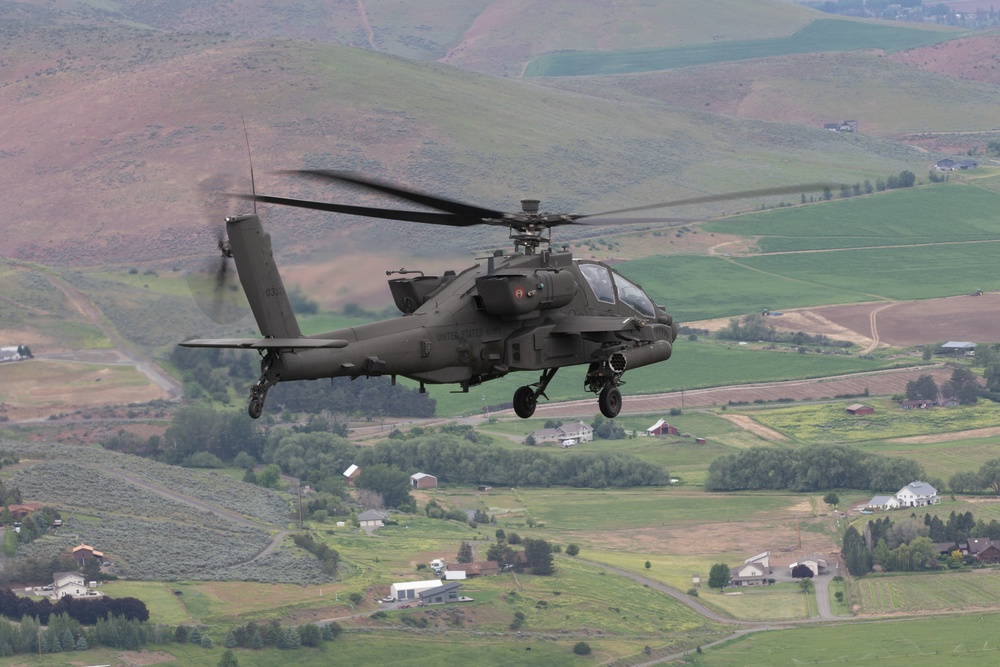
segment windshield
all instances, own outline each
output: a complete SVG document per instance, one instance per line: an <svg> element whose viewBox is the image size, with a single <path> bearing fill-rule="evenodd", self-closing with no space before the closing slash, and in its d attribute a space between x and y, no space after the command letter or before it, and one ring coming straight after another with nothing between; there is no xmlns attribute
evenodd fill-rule
<svg viewBox="0 0 1000 667"><path fill-rule="evenodd" d="M621 301L643 315L650 318L654 318L656 314L653 304L647 295L637 286L629 281L618 273L613 273L614 279L618 292L618 296Z"/></svg>
<svg viewBox="0 0 1000 667"><path fill-rule="evenodd" d="M615 304L616 302L610 275L606 267L596 264L580 264L580 270L599 302L611 304Z"/></svg>

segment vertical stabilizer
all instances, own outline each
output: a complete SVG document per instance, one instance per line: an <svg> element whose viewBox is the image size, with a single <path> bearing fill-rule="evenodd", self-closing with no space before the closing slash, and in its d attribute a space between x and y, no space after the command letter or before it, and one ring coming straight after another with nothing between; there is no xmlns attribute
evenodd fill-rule
<svg viewBox="0 0 1000 667"><path fill-rule="evenodd" d="M262 335L266 337L283 338L299 338L301 334L273 257L270 235L264 232L257 214L227 218L226 228L232 255L235 260L239 278Z"/></svg>

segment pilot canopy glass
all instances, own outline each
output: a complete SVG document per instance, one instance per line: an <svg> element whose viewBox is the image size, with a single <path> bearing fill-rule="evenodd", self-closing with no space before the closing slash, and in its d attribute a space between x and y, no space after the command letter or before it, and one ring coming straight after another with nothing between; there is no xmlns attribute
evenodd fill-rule
<svg viewBox="0 0 1000 667"><path fill-rule="evenodd" d="M619 274L599 264L580 264L581 272L599 302L610 304L615 304L618 300L645 317L656 318L656 312L652 302L646 294L637 286ZM615 296L617 290L617 301Z"/></svg>

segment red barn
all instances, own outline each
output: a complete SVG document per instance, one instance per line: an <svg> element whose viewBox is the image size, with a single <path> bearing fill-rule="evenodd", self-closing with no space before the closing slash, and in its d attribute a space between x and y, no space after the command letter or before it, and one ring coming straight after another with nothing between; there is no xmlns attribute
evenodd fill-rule
<svg viewBox="0 0 1000 667"><path fill-rule="evenodd" d="M647 429L647 434L651 436L679 435L680 433L678 428L669 424L665 420L660 419L651 427Z"/></svg>
<svg viewBox="0 0 1000 667"><path fill-rule="evenodd" d="M854 404L846 408L847 413L855 416L862 415L872 414L876 411L873 407L861 404Z"/></svg>

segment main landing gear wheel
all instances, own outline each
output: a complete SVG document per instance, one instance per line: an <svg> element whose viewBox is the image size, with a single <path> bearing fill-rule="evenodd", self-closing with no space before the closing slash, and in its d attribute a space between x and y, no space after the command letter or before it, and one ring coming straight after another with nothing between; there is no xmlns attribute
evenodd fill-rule
<svg viewBox="0 0 1000 667"><path fill-rule="evenodd" d="M618 415L622 406L622 398L620 390L616 387L612 385L608 385L601 391L598 402L601 413L607 418L612 419Z"/></svg>
<svg viewBox="0 0 1000 667"><path fill-rule="evenodd" d="M537 403L537 397L535 391L529 386L521 386L515 392L513 399L513 408L518 417L525 419L529 418L534 414Z"/></svg>
<svg viewBox="0 0 1000 667"><path fill-rule="evenodd" d="M257 398L253 398L249 401L248 408L248 415L253 419L258 419L262 414L264 405L263 401Z"/></svg>

